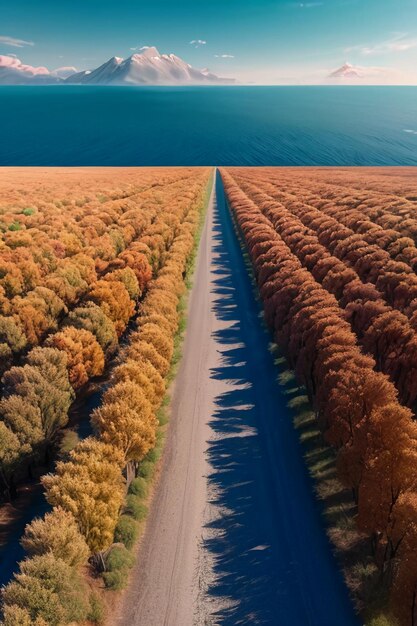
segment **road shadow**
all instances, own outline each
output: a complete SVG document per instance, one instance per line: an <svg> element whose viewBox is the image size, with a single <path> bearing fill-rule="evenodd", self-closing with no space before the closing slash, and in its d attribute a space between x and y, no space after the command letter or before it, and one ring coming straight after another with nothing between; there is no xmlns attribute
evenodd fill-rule
<svg viewBox="0 0 417 626"><path fill-rule="evenodd" d="M211 502L220 514L206 526L205 547L213 561L214 577L208 589L214 623L228 626L270 624L285 626L352 626L357 624L347 593L333 558L321 519L319 507L313 498L311 480L303 463L301 447L286 405L288 400L276 382L278 371L268 349L270 338L260 319L260 308L256 300L230 216L224 204L222 185L217 179L217 205L214 210L213 265L211 288L215 315L222 324L212 335L220 356L220 364L210 372L210 377L227 383L227 390L215 398L215 408L210 424L215 436L208 442L208 461L211 469L208 479Z"/></svg>

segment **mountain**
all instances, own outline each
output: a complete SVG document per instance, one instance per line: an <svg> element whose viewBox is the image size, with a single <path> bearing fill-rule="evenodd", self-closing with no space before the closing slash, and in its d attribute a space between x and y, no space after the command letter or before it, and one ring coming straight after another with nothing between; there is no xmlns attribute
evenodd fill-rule
<svg viewBox="0 0 417 626"><path fill-rule="evenodd" d="M174 54L162 54L154 47L143 48L140 53L136 53L125 59L118 57L113 57L97 68L74 74L66 79L66 83L87 84L140 85L178 85L231 84L236 83L234 79L218 77L207 70L196 69Z"/></svg>
<svg viewBox="0 0 417 626"><path fill-rule="evenodd" d="M329 78L359 78L364 77L363 68L358 67L353 65L349 63L346 63L340 67L329 74Z"/></svg>
<svg viewBox="0 0 417 626"><path fill-rule="evenodd" d="M327 79L327 83L338 84L342 82L349 84L376 84L387 83L390 78L394 82L398 82L398 76L388 68L375 66L363 66L353 65L347 62L344 65L328 74Z"/></svg>
<svg viewBox="0 0 417 626"><path fill-rule="evenodd" d="M52 71L44 67L33 67L25 64L15 57L0 55L0 84L16 85L21 84L55 84L60 83L83 84L112 85L196 85L219 84L232 84L236 82L234 79L222 78L212 73L208 69L198 70L174 54L162 54L154 47L147 47L125 59L118 57L113 57L95 69L81 71L77 71L75 67L62 67Z"/></svg>

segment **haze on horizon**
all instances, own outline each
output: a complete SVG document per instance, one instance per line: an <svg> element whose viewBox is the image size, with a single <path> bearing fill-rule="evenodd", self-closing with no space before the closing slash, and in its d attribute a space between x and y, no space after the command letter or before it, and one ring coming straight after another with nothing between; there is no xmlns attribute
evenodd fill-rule
<svg viewBox="0 0 417 626"><path fill-rule="evenodd" d="M57 3L50 0L18 0L3 7L0 29L0 55L15 56L27 65L47 67L51 69L74 67L79 70L95 68L113 56L127 57L144 46L157 46L161 51L178 55L197 68L208 68L217 75L236 78L240 83L271 84L325 84L332 81L328 77L348 62L355 68L332 78L355 84L417 84L417 3L413 0L310 0L303 2L288 0L213 0L183 0L180 4L165 0L159 2L122 0L116 3L105 0L76 0Z"/></svg>

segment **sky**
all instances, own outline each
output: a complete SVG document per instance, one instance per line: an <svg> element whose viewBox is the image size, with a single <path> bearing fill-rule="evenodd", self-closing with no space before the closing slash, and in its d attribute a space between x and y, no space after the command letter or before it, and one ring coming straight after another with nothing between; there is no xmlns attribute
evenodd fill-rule
<svg viewBox="0 0 417 626"><path fill-rule="evenodd" d="M354 82L386 84L417 84L417 0L306 0L302 2L286 0L67 0L0 0L0 55L15 56L25 64L45 66L51 70L63 66L74 66L78 69L95 68L112 56L127 57L143 46L155 46L163 53L174 53L198 68L206 67L219 75L233 77L244 83L269 84L317 84L329 82L329 74L347 62L354 65L359 76L348 79Z"/></svg>

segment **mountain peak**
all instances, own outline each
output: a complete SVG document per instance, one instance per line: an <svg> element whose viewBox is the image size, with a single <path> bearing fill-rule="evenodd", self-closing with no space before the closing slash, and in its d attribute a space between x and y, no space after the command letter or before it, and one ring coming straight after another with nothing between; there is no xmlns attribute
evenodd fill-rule
<svg viewBox="0 0 417 626"><path fill-rule="evenodd" d="M329 74L329 78L357 78L362 77L362 73L361 68L355 66L347 62L339 68L335 70Z"/></svg>
<svg viewBox="0 0 417 626"><path fill-rule="evenodd" d="M153 46L147 47L149 46L147 46L140 49L140 54L147 58L157 57L161 56L157 48Z"/></svg>

